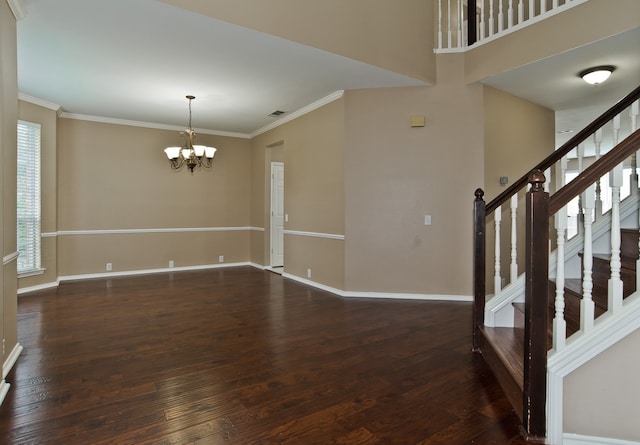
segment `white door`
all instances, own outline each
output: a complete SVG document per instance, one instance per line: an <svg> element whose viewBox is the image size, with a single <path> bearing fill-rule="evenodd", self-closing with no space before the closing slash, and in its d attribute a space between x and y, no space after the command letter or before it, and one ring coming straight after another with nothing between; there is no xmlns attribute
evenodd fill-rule
<svg viewBox="0 0 640 445"><path fill-rule="evenodd" d="M284 247L283 237L284 223L284 164L280 162L272 162L271 165L271 267L282 267L284 263L283 253Z"/></svg>

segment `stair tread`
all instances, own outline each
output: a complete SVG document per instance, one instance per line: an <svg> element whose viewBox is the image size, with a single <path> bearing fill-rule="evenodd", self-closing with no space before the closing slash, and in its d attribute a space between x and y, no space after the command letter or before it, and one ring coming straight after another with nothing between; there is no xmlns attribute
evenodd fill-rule
<svg viewBox="0 0 640 445"><path fill-rule="evenodd" d="M524 378L524 329L520 328L500 327L486 327L485 325L482 329L485 339L487 339L505 367L522 390Z"/></svg>

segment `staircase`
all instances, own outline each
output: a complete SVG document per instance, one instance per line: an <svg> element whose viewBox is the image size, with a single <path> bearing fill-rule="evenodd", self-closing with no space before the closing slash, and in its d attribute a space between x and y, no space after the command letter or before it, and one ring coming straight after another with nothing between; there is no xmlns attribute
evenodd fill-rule
<svg viewBox="0 0 640 445"><path fill-rule="evenodd" d="M584 353L592 343L594 352L614 342L603 338L621 339L640 328L640 294L636 272L639 262L639 202L637 152L640 148L640 133L637 122L640 91L638 87L595 121L489 203L484 202L482 189L476 190L474 208L475 233L474 242L474 328L473 349L484 357L521 420L523 436L531 442L561 445L567 436L563 419L563 379L598 352ZM578 200L578 233L567 240L569 213L568 202ZM565 185L567 159L575 154L579 165L591 164ZM503 251L510 252L511 282L505 285L501 270ZM526 227L518 227L516 210L522 195L526 195ZM511 230L507 235L501 232L502 206L511 206L503 213L511 215ZM600 194L605 182L611 185L610 209L603 210L604 197ZM594 157L582 159L586 143L593 143L596 149ZM517 237L523 233L527 251L517 252ZM494 234L493 248L487 250L487 231ZM600 153L602 141L611 139L611 148ZM629 175L629 190L624 192L623 174ZM524 257L525 268L522 274L514 273ZM554 171L554 181L546 182ZM629 125L624 124L626 116L630 116ZM548 192L557 183L556 192ZM612 134L603 138L603 132Z"/></svg>

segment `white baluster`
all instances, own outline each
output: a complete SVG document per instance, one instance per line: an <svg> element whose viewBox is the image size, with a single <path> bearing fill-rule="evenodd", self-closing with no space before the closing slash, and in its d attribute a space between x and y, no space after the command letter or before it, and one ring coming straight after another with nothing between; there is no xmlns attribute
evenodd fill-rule
<svg viewBox="0 0 640 445"><path fill-rule="evenodd" d="M553 7L554 9L558 7L558 0L553 0Z"/></svg>
<svg viewBox="0 0 640 445"><path fill-rule="evenodd" d="M540 3L540 15L542 15L547 12L546 0L541 0Z"/></svg>
<svg viewBox="0 0 640 445"><path fill-rule="evenodd" d="M550 193L550 185L552 176L551 173L551 169L549 168L544 172L546 180L543 186L545 192Z"/></svg>
<svg viewBox="0 0 640 445"><path fill-rule="evenodd" d="M617 313L622 308L622 302L623 286L620 273L621 269L620 250L621 239L620 218L620 189L622 185L623 167L622 162L609 173L612 194L611 223L611 258L610 262L611 274L608 284L608 310Z"/></svg>
<svg viewBox="0 0 640 445"><path fill-rule="evenodd" d="M496 209L494 213L495 227L495 260L494 269L495 273L494 278L494 288L496 295L501 289L501 273L500 244L500 227L502 216L501 210L501 206Z"/></svg>
<svg viewBox="0 0 640 445"><path fill-rule="evenodd" d="M640 107L640 101L636 100L631 106L630 111L631 129L631 133L634 133L638 128L638 118ZM636 290L640 290L640 273L636 273ZM640 271L640 257L636 262L636 271ZM634 166L634 174L638 179L637 167L638 169L637 162ZM640 228L640 210L638 213L639 220L638 223ZM639 240L639 251L640 249L640 238ZM638 204L640 209L640 201ZM636 154L636 161L637 159L637 152Z"/></svg>
<svg viewBox="0 0 640 445"><path fill-rule="evenodd" d="M534 0L529 0L529 11L528 20L530 20L534 18L535 16L535 4Z"/></svg>
<svg viewBox="0 0 640 445"><path fill-rule="evenodd" d="M522 23L524 20L524 9L523 0L519 0L518 3L518 24Z"/></svg>
<svg viewBox="0 0 640 445"><path fill-rule="evenodd" d="M518 274L517 253L517 219L518 199L518 195L516 192L511 198L510 206L511 212L511 253L510 276L510 283L514 283L517 278Z"/></svg>
<svg viewBox="0 0 640 445"><path fill-rule="evenodd" d="M442 1L444 0L439 0L438 5L438 47L439 49L443 49L442 34Z"/></svg>
<svg viewBox="0 0 640 445"><path fill-rule="evenodd" d="M462 6L462 0L457 0L457 47L461 49L464 45L462 38L462 31L464 22Z"/></svg>
<svg viewBox="0 0 640 445"><path fill-rule="evenodd" d="M595 186L592 185L583 192L583 200L585 210L583 258L583 297L580 304L580 328L584 333L588 332L593 328L594 314L594 303L592 297L593 283L592 279L593 259L592 232L592 217L595 204Z"/></svg>
<svg viewBox="0 0 640 445"><path fill-rule="evenodd" d="M508 17L507 24L508 28L510 28L514 26L514 18L513 1L509 1L508 10Z"/></svg>
<svg viewBox="0 0 640 445"><path fill-rule="evenodd" d="M483 40L485 37L485 15L486 11L485 7L484 0L482 0L480 9L480 13L479 40Z"/></svg>
<svg viewBox="0 0 640 445"><path fill-rule="evenodd" d="M596 221L602 216L603 212L603 205L601 197L601 183L600 185L601 178L596 182L595 199L595 215ZM596 161L600 159L601 155L602 134L602 127L594 132L595 156Z"/></svg>
<svg viewBox="0 0 640 445"><path fill-rule="evenodd" d="M631 189L630 192L634 195L638 194L639 179L637 170L638 166L637 158L637 152L632 155L632 159L631 163L632 167L631 181L630 185ZM635 101L631 106L629 111L631 127L631 133L635 132L637 129L638 101Z"/></svg>
<svg viewBox="0 0 640 445"><path fill-rule="evenodd" d="M452 29L451 8L451 0L448 0L447 11L447 18L448 24L447 28L448 28L447 32L448 40L447 48L451 48L452 46Z"/></svg>
<svg viewBox="0 0 640 445"><path fill-rule="evenodd" d="M567 210L565 205L555 216L555 226L557 233L557 255L556 278L555 313L553 321L553 346L554 350L559 351L563 349L565 345L566 335L566 322L564 318L564 314L565 302L564 298L565 276L565 256L564 252L565 236L567 225Z"/></svg>
<svg viewBox="0 0 640 445"><path fill-rule="evenodd" d="M579 195L578 202L577 229L578 234L582 234L584 229L584 216L582 210L583 208L581 200L583 199ZM578 166L578 171L581 173L583 170L583 166L585 145L586 144L582 143L577 146Z"/></svg>
<svg viewBox="0 0 640 445"><path fill-rule="evenodd" d="M489 7L490 5L489 14L489 34L488 32L489 37L493 35L494 33L494 0L489 0Z"/></svg>
<svg viewBox="0 0 640 445"><path fill-rule="evenodd" d="M498 32L502 32L504 29L504 14L503 3L501 0L499 3L498 22Z"/></svg>

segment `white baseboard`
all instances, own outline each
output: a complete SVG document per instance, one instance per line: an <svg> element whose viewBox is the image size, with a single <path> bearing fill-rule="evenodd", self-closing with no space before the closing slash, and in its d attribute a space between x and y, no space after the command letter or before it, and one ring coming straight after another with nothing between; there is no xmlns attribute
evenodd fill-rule
<svg viewBox="0 0 640 445"><path fill-rule="evenodd" d="M565 433L563 436L563 445L640 445L640 442L606 438L586 436L574 434Z"/></svg>
<svg viewBox="0 0 640 445"><path fill-rule="evenodd" d="M346 298L364 298L417 300L436 301L446 301L473 302L473 296L448 295L430 294L400 293L363 292L350 291L346 291L328 286L303 278L283 272L282 276L319 289L327 291Z"/></svg>
<svg viewBox="0 0 640 445"><path fill-rule="evenodd" d="M23 350L23 348L18 342L11 352L7 357L3 365L3 371L2 376L3 380L4 380L15 364L19 356Z"/></svg>
<svg viewBox="0 0 640 445"><path fill-rule="evenodd" d="M61 276L57 279L61 282L100 278L106 278L138 275L173 272L189 271L232 267L245 266L249 266L250 262L239 262L235 263L225 263L202 265L152 269L132 270L121 271L90 274L84 274L64 276Z"/></svg>
<svg viewBox="0 0 640 445"><path fill-rule="evenodd" d="M88 279L118 277L158 273L176 272L194 270L200 270L222 268L244 266L250 266L262 270L271 270L270 266L265 266L251 262L238 262L236 263L223 263L217 264L153 269L135 270L89 274L85 274L62 276L58 278L57 282L44 284L18 289L19 295L35 291L42 290L58 286L60 282L69 281L75 281ZM300 277L290 274L282 273L283 277L347 298L407 299L414 300L441 301L473 302L473 297L464 295L420 294L412 293L402 293L347 291L328 286Z"/></svg>
<svg viewBox="0 0 640 445"><path fill-rule="evenodd" d="M21 288L17 290L17 294L19 295L31 292L37 291L44 290L57 287L59 286L59 279L58 281L49 283L46 283L38 285Z"/></svg>
<svg viewBox="0 0 640 445"><path fill-rule="evenodd" d="M1 405L5 398L9 390L10 386L11 385L4 381L4 379L0 381L0 405Z"/></svg>

